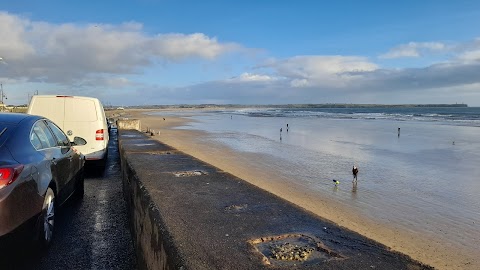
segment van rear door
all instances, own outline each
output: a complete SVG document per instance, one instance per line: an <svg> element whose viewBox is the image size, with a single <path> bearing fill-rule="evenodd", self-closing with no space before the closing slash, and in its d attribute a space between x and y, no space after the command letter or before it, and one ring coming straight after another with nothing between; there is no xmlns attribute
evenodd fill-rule
<svg viewBox="0 0 480 270"><path fill-rule="evenodd" d="M84 138L87 142L87 144L92 144L95 140L95 131L97 128L96 126L98 122L98 114L96 109L95 102L91 99L85 99L77 97L73 98L65 98L65 117L63 130L68 136L71 142L75 136Z"/></svg>

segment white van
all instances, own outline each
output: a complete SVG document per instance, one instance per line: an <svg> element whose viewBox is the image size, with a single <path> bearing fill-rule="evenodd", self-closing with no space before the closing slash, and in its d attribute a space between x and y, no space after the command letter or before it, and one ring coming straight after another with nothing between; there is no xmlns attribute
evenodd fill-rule
<svg viewBox="0 0 480 270"><path fill-rule="evenodd" d="M100 165L104 165L107 158L107 154L109 137L108 128L105 113L102 104L97 98L77 96L55 95L34 95L31 99L27 112L29 114L38 115L43 116L51 120L61 128L67 135L72 142L75 136L84 138L87 142L84 146L75 146L85 157L87 161L99 161Z"/></svg>

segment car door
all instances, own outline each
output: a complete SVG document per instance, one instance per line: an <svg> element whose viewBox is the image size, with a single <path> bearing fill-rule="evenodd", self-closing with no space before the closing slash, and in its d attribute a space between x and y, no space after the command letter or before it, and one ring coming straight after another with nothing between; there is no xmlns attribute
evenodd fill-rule
<svg viewBox="0 0 480 270"><path fill-rule="evenodd" d="M34 124L33 131L38 137L43 146L42 152L45 156L50 162L50 166L53 180L56 182L57 190L57 198L60 203L64 201L70 194L68 191L64 190L67 185L68 181L70 177L70 161L64 149L58 145L58 141L43 119Z"/></svg>
<svg viewBox="0 0 480 270"><path fill-rule="evenodd" d="M61 152L69 161L69 166L70 168L66 188L67 193L70 194L74 191L75 187L75 177L80 169L80 165L81 163L79 155L75 153L74 149L72 148L69 140L65 133L54 123L48 120L45 121L57 140L57 145L61 148Z"/></svg>

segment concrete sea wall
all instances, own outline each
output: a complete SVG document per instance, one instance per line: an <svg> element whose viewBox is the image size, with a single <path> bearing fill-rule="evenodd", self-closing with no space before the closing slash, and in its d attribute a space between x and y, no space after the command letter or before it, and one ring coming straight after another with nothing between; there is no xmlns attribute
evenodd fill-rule
<svg viewBox="0 0 480 270"><path fill-rule="evenodd" d="M127 130L131 129L136 130L141 130L141 121L137 119L122 119L124 120L119 120L117 121L117 125L118 129L123 129Z"/></svg>

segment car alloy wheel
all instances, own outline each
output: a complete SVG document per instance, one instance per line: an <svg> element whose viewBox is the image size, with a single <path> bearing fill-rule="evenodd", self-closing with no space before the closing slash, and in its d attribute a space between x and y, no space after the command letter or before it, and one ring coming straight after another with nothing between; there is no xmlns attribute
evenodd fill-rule
<svg viewBox="0 0 480 270"><path fill-rule="evenodd" d="M44 200L42 211L43 213L43 229L41 237L44 246L48 246L52 240L54 228L55 210L55 195L52 189L49 187L47 190Z"/></svg>

